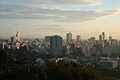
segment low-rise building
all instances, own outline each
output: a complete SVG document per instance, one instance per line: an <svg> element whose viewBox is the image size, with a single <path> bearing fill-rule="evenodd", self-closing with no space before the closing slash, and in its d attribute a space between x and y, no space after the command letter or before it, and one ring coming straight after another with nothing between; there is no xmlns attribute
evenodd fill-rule
<svg viewBox="0 0 120 80"><path fill-rule="evenodd" d="M104 61L105 60L101 61L100 61L99 65L100 63L100 68L103 69L114 69L118 68L118 61L116 60L106 60Z"/></svg>

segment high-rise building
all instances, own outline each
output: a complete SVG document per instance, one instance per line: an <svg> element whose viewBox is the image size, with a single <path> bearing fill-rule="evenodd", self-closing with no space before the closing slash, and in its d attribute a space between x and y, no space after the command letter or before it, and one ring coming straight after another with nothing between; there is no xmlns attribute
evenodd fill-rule
<svg viewBox="0 0 120 80"><path fill-rule="evenodd" d="M101 47L102 49L105 45L105 33L103 31L101 36L100 34L99 37L99 44Z"/></svg>
<svg viewBox="0 0 120 80"><path fill-rule="evenodd" d="M81 41L81 36L79 35L77 35L77 42Z"/></svg>
<svg viewBox="0 0 120 80"><path fill-rule="evenodd" d="M112 36L110 34L109 39L109 45L112 45Z"/></svg>
<svg viewBox="0 0 120 80"><path fill-rule="evenodd" d="M16 34L16 35L11 37L11 42L20 42L20 36L18 30Z"/></svg>
<svg viewBox="0 0 120 80"><path fill-rule="evenodd" d="M72 41L72 33L70 32L66 34L66 42L68 42Z"/></svg>
<svg viewBox="0 0 120 80"><path fill-rule="evenodd" d="M45 36L45 42L49 42L50 43L51 36Z"/></svg>
<svg viewBox="0 0 120 80"><path fill-rule="evenodd" d="M102 32L102 45L104 48L105 44L105 32Z"/></svg>
<svg viewBox="0 0 120 80"><path fill-rule="evenodd" d="M19 32L17 31L16 35L12 36L11 38L12 46L11 44L12 48L16 47L15 48L19 49L21 43L20 38Z"/></svg>
<svg viewBox="0 0 120 80"><path fill-rule="evenodd" d="M55 35L56 36L51 36L50 43L50 51L51 55L55 56L59 56L62 55L62 37Z"/></svg>
<svg viewBox="0 0 120 80"><path fill-rule="evenodd" d="M102 36L104 42L105 40L105 32L102 32Z"/></svg>
<svg viewBox="0 0 120 80"><path fill-rule="evenodd" d="M20 41L20 36L18 30L16 36L16 41Z"/></svg>
<svg viewBox="0 0 120 80"><path fill-rule="evenodd" d="M99 35L99 42L102 43L102 35Z"/></svg>
<svg viewBox="0 0 120 80"><path fill-rule="evenodd" d="M66 53L69 54L70 54L70 46L68 44L66 47Z"/></svg>

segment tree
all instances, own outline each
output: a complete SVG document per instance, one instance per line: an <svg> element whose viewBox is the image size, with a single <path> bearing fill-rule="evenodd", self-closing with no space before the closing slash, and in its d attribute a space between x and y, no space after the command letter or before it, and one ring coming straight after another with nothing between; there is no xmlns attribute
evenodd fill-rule
<svg viewBox="0 0 120 80"><path fill-rule="evenodd" d="M56 62L52 62L48 64L46 70L47 80L97 80L97 76L95 70L91 69L92 68L85 67L75 63L71 62L67 62L63 60Z"/></svg>
<svg viewBox="0 0 120 80"><path fill-rule="evenodd" d="M4 50L0 50L0 66L4 63L5 63L7 59L7 55L5 51Z"/></svg>

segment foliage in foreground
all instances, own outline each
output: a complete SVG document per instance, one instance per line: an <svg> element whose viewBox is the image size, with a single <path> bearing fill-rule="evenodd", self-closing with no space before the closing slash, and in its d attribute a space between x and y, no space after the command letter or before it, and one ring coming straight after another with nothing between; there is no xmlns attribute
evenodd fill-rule
<svg viewBox="0 0 120 80"><path fill-rule="evenodd" d="M90 68L86 67L85 67L75 63L63 61L62 59L62 61L54 62L49 63L46 70L47 75L47 79L50 80L97 80L97 76L95 72L96 71Z"/></svg>
<svg viewBox="0 0 120 80"><path fill-rule="evenodd" d="M91 69L92 68L85 67L75 63L67 61L61 60L57 62L51 62L46 65L46 67L45 67L41 70L40 68L32 66L28 66L29 63L21 62L13 62L15 61L9 62L10 59L11 58L9 57L6 57L6 53L0 51L1 55L0 58L1 56L0 63L1 63L0 68L0 80L98 80L97 77L95 70ZM7 58L8 58L9 58L8 60Z"/></svg>

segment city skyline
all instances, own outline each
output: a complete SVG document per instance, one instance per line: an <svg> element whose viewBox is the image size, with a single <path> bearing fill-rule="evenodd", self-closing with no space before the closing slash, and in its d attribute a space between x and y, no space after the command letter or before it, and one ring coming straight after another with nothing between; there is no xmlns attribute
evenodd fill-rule
<svg viewBox="0 0 120 80"><path fill-rule="evenodd" d="M45 39L44 40L49 42L50 38L50 37L55 36L60 36L62 39L67 41L67 42L71 41L75 41L74 40L79 42L79 41L83 40L87 40L94 39L100 41L98 40L102 41L103 39L103 41L108 40L109 42L110 38L114 40L120 40L116 38L115 39L112 35L108 35L110 36L106 38L106 33L105 32L101 32L98 36L97 34L97 38L94 36L90 36L86 39L80 37L82 36L80 34L74 35L73 34L71 31L67 32L66 35L63 36L55 34L45 36L42 38L22 38L19 33L19 31L16 31L16 34L9 36L11 37L5 38L12 41L14 41L12 42L16 41L20 42L20 40L25 39L39 39L37 40L41 39ZM0 38L1 39L6 39L4 38ZM73 37L74 36L76 37Z"/></svg>
<svg viewBox="0 0 120 80"><path fill-rule="evenodd" d="M107 40L109 36L112 35L114 39L115 38L120 39L120 35L119 31L120 27L119 28L120 22L119 24L120 16L120 0L115 0L117 1L111 0L86 0L72 0L68 1L60 0L52 0L48 1L38 0L10 0L12 1L6 0L0 0L0 38L8 38L12 36L16 33L17 29L19 31L22 38L44 38L44 36L54 35L57 34L65 38L66 33L70 31L73 33L73 38L75 38L77 37L75 36L80 34L82 39L87 39L91 37L92 36L98 38L98 35L102 34L100 33L105 31L106 35Z"/></svg>

